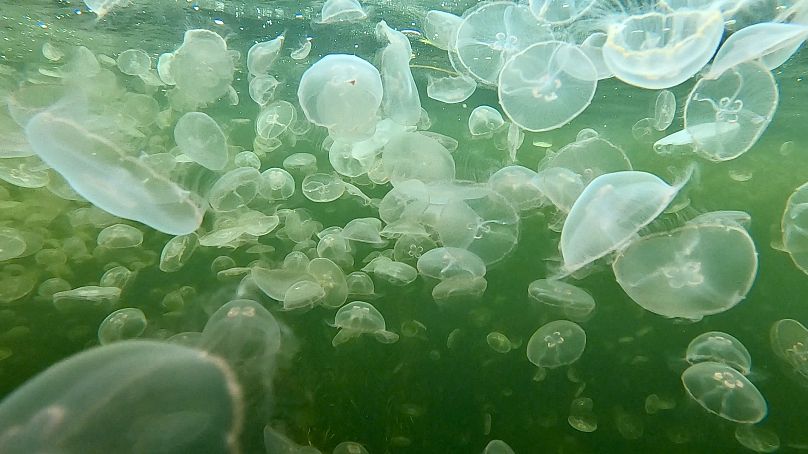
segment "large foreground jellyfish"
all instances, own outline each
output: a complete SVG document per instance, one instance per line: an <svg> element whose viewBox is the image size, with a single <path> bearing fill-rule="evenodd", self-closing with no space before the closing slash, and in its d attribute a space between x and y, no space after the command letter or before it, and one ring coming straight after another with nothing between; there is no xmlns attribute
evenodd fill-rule
<svg viewBox="0 0 808 454"><path fill-rule="evenodd" d="M687 393L706 410L723 418L733 422L754 424L762 420L767 415L767 405L764 398L756 387L745 377L739 372L731 367L721 363L707 361L695 364L684 371L681 378Z"/></svg>
<svg viewBox="0 0 808 454"><path fill-rule="evenodd" d="M502 67L498 82L498 94L500 103L504 111L515 124L524 129L531 131L547 131L563 126L582 112L591 102L597 85L598 73L589 58L576 46L558 41L548 41L534 44L511 57Z"/></svg>
<svg viewBox="0 0 808 454"><path fill-rule="evenodd" d="M326 127L332 136L349 140L357 140L369 137L374 131L377 119L377 114L382 102L383 91L380 72L368 62L352 55L332 54L321 59L304 72L298 90L298 98L301 108L308 120L317 125Z"/></svg>
<svg viewBox="0 0 808 454"><path fill-rule="evenodd" d="M627 294L638 304L647 310L666 317L698 320L704 316L719 313L730 309L742 300L750 289L755 278L758 262L755 246L749 234L742 227L729 225L689 224L675 230L647 236L631 243L619 253L613 264L616 279Z"/></svg>
<svg viewBox="0 0 808 454"><path fill-rule="evenodd" d="M188 452L239 453L238 439L242 421L242 401L240 387L225 361L204 352L177 345L147 341L124 341L82 352L51 367L15 391L0 404L0 452L11 454L21 454L39 452L84 453L141 452L156 453Z"/></svg>
<svg viewBox="0 0 808 454"><path fill-rule="evenodd" d="M653 174L637 171L622 171L602 175L594 179L575 201L563 225L559 247L564 261L564 271L571 273L617 249L628 243L641 228L648 224L664 210L679 191L680 185L671 186Z"/></svg>
<svg viewBox="0 0 808 454"><path fill-rule="evenodd" d="M771 122L778 103L779 95L777 85L770 71L759 62L746 62L728 69L715 79L701 79L693 88L685 104L684 122L686 130L690 133L697 153L712 161L724 161L736 158L750 149L757 141Z"/></svg>
<svg viewBox="0 0 808 454"><path fill-rule="evenodd" d="M713 6L702 8L684 8L673 11L654 11L643 14L627 16L608 25L606 42L603 47L603 56L606 64L616 77L629 84L643 88L658 89L673 87L687 80L701 70L713 55L721 40L724 30L724 18L720 9Z"/></svg>

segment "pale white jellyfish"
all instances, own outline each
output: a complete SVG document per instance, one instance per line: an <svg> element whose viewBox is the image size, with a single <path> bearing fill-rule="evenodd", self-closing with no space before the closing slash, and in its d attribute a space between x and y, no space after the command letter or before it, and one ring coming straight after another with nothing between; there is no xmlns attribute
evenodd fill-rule
<svg viewBox="0 0 808 454"><path fill-rule="evenodd" d="M272 103L262 109L256 120L256 133L264 139L270 139L275 138L284 133L297 118L297 112L294 106L287 101L280 100Z"/></svg>
<svg viewBox="0 0 808 454"><path fill-rule="evenodd" d="M201 165L212 170L222 170L226 165L228 158L226 139L223 132L215 120L203 112L188 112L179 119L174 129L174 138L180 150L191 159Z"/></svg>
<svg viewBox="0 0 808 454"><path fill-rule="evenodd" d="M474 92L477 86L476 82L473 78L463 75L455 76L435 77L429 76L427 86L427 94L429 98L446 103L459 103L464 101L470 97Z"/></svg>
<svg viewBox="0 0 808 454"><path fill-rule="evenodd" d="M483 105L475 108L470 114L468 122L469 132L474 136L482 136L489 135L504 126L505 122L500 113L493 107Z"/></svg>
<svg viewBox="0 0 808 454"><path fill-rule="evenodd" d="M771 122L777 106L779 95L776 83L769 70L758 62L746 62L728 69L716 79L701 79L693 88L685 104L684 122L686 130L690 133L697 153L712 161L724 161L736 158L751 148L757 141Z"/></svg>
<svg viewBox="0 0 808 454"><path fill-rule="evenodd" d="M808 383L808 330L801 322L791 319L782 319L773 324L770 331L770 342L772 349L777 356L786 362L786 363L803 383Z"/></svg>
<svg viewBox="0 0 808 454"><path fill-rule="evenodd" d="M254 76L266 76L272 68L272 66L279 55L286 37L282 33L281 35L269 41L256 43L248 50L247 57L247 67L250 74Z"/></svg>
<svg viewBox="0 0 808 454"><path fill-rule="evenodd" d="M412 50L409 40L404 34L389 27L386 22L382 20L377 24L375 32L378 40L387 43L386 47L380 52L381 68L380 73L384 90L382 102L382 109L386 116L398 123L405 126L416 126L421 118L421 105L419 95L410 67L409 62L412 56Z"/></svg>
<svg viewBox="0 0 808 454"><path fill-rule="evenodd" d="M559 247L563 258L565 271L571 273L617 249L627 244L641 228L648 224L664 210L677 194L681 185L670 186L653 174L637 171L622 171L601 175L592 181L575 201L563 225Z"/></svg>
<svg viewBox="0 0 808 454"><path fill-rule="evenodd" d="M119 55L117 59L117 65L121 72L128 75L142 75L147 73L151 66L151 58L146 52L140 49L129 49L122 52Z"/></svg>
<svg viewBox="0 0 808 454"><path fill-rule="evenodd" d="M705 316L726 311L741 301L751 288L757 271L758 261L755 246L749 234L739 226L715 224L687 224L673 231L650 235L633 242L620 252L613 263L613 267L617 281L630 297L645 309L663 316L697 320Z"/></svg>
<svg viewBox="0 0 808 454"><path fill-rule="evenodd" d="M314 124L326 127L333 137L356 141L372 136L377 120L378 111L382 101L383 91L381 78L378 70L366 61L353 55L331 54L321 59L304 72L298 90L299 103L307 119Z"/></svg>
<svg viewBox="0 0 808 454"><path fill-rule="evenodd" d="M119 7L125 7L131 5L133 0L83 0L85 5L101 19L109 13L110 11Z"/></svg>
<svg viewBox="0 0 808 454"><path fill-rule="evenodd" d="M393 343L397 341L399 337L397 334L386 330L385 322L383 317L375 307L368 303L360 301L355 301L342 306L336 313L333 326L340 329L332 341L333 346L337 346L363 334L369 334L376 338L380 343Z"/></svg>
<svg viewBox="0 0 808 454"><path fill-rule="evenodd" d="M98 334L99 344L104 345L120 341L139 337L145 330L147 326L147 320L143 311L137 308L123 308L112 313L103 320L99 327Z"/></svg>
<svg viewBox="0 0 808 454"><path fill-rule="evenodd" d="M762 64L768 69L772 70L778 67L794 54L808 36L808 26L800 24L766 22L750 25L732 34L719 49L704 77L711 79L717 78L728 69L742 63L760 59Z"/></svg>
<svg viewBox="0 0 808 454"><path fill-rule="evenodd" d="M327 0L323 5L320 16L320 22L326 24L340 22L354 22L363 20L367 18L367 14L360 4L358 0Z"/></svg>
<svg viewBox="0 0 808 454"><path fill-rule="evenodd" d="M550 39L551 33L548 27L539 26L526 6L507 1L481 2L466 12L457 30L454 47L457 57L457 62L470 74L484 84L492 86L497 85L500 72L509 58L532 44Z"/></svg>
<svg viewBox="0 0 808 454"><path fill-rule="evenodd" d="M751 355L743 344L735 337L726 333L715 331L707 332L695 337L689 344L687 348L685 357L686 361L692 364L705 361L712 361L729 365L743 374L748 375L751 369Z"/></svg>
<svg viewBox="0 0 808 454"><path fill-rule="evenodd" d="M436 10L430 10L425 15L423 22L423 29L424 35L429 41L433 45L443 50L450 50L455 44L455 35L462 19L455 15L447 12Z"/></svg>
<svg viewBox="0 0 808 454"><path fill-rule="evenodd" d="M455 176L455 163L449 151L433 138L416 132L405 132L392 137L384 147L382 155L382 165L385 173L394 186L412 179L417 179L425 183L440 181L452 181Z"/></svg>
<svg viewBox="0 0 808 454"><path fill-rule="evenodd" d="M536 330L530 338L527 345L527 356L530 362L541 368L555 368L574 363L583 353L586 343L586 336L584 331L580 326L573 322L565 320L558 320L546 324Z"/></svg>
<svg viewBox="0 0 808 454"><path fill-rule="evenodd" d="M596 304L594 298L589 293L582 289L571 284L556 280L546 279L539 279L530 283L528 289L528 295L531 299L556 312L560 315L564 316L574 321L586 321L592 314L596 308Z"/></svg>
<svg viewBox="0 0 808 454"><path fill-rule="evenodd" d="M684 371L681 378L687 393L706 410L727 420L740 423L754 424L762 420L767 415L767 405L765 399L756 387L745 377L739 372L727 365L720 363L707 361L696 364Z"/></svg>
<svg viewBox="0 0 808 454"><path fill-rule="evenodd" d="M661 90L658 95L655 104L653 122L653 126L657 131L662 131L668 128L673 122L676 112L676 100L674 94L668 90Z"/></svg>
<svg viewBox="0 0 808 454"><path fill-rule="evenodd" d="M529 0L529 7L530 11L539 21L557 25L567 24L576 20L588 11L596 1L594 0Z"/></svg>
<svg viewBox="0 0 808 454"><path fill-rule="evenodd" d="M418 259L417 264L417 269L421 275L442 280L458 275L465 274L481 277L485 275L486 271L485 263L476 255L464 249L449 247L442 247L429 250L422 254Z"/></svg>
<svg viewBox="0 0 808 454"><path fill-rule="evenodd" d="M539 175L526 167L518 166L507 166L502 168L490 176L488 182L491 189L504 197L518 210L522 213L531 211L542 206L546 199L544 194L541 189L541 184Z"/></svg>
<svg viewBox="0 0 808 454"><path fill-rule="evenodd" d="M503 110L513 122L523 129L534 132L551 130L563 126L581 113L590 103L595 93L598 77L595 67L586 55L576 46L558 41L546 41L531 46L514 55L503 65L498 81L498 97Z"/></svg>
<svg viewBox="0 0 808 454"><path fill-rule="evenodd" d="M797 188L788 198L781 222L781 227L783 246L783 250L788 253L795 265L804 273L808 274L808 209L808 182Z"/></svg>
<svg viewBox="0 0 808 454"><path fill-rule="evenodd" d="M605 44L608 36L602 32L592 32L580 45L580 50L589 58L596 70L598 80L610 78L614 76L614 74L610 68L606 65L603 55L603 47Z"/></svg>
<svg viewBox="0 0 808 454"><path fill-rule="evenodd" d="M608 25L606 42L603 47L604 61L617 78L629 84L648 89L659 89L673 87L689 79L705 66L719 45L724 31L724 19L721 9L712 6L703 8L684 8L673 11L654 11L642 14L628 16Z"/></svg>

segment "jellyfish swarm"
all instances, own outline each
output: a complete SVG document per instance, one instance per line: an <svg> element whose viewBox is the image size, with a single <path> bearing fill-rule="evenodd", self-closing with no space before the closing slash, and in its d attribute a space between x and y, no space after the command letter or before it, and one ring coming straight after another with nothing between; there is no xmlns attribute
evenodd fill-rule
<svg viewBox="0 0 808 454"><path fill-rule="evenodd" d="M706 410L727 420L740 423L754 424L762 420L767 415L767 405L765 399L754 385L738 371L727 365L710 361L694 364L684 371L681 378L687 393Z"/></svg>
<svg viewBox="0 0 808 454"><path fill-rule="evenodd" d="M591 102L597 85L598 73L589 58L576 46L558 41L548 41L535 44L514 55L503 65L498 81L498 97L503 110L510 119L521 128L533 132L547 131L563 126L582 112Z"/></svg>
<svg viewBox="0 0 808 454"><path fill-rule="evenodd" d="M746 152L756 143L771 121L777 106L779 95L776 83L769 70L758 62L746 62L728 69L716 79L701 79L693 88L685 104L684 119L685 128L691 137L697 153L712 161L724 161L734 159Z"/></svg>
<svg viewBox="0 0 808 454"><path fill-rule="evenodd" d="M705 316L726 311L741 301L749 291L755 278L758 262L755 246L747 231L738 226L714 224L689 224L672 231L646 236L630 244L618 254L613 263L614 273L619 284L632 299L644 309L666 317L698 320Z"/></svg>
<svg viewBox="0 0 808 454"><path fill-rule="evenodd" d="M333 137L353 141L368 138L373 134L382 100L383 92L380 72L368 62L352 55L332 54L324 57L305 71L301 79L298 91L299 103L307 119L316 125L326 127Z"/></svg>
<svg viewBox="0 0 808 454"><path fill-rule="evenodd" d="M238 441L242 418L241 391L233 373L224 361L201 351L177 345L150 341L123 341L85 351L52 366L19 388L0 404L0 452L12 453L55 452L207 452L216 453L239 452Z"/></svg>
<svg viewBox="0 0 808 454"><path fill-rule="evenodd" d="M641 88L660 89L673 87L689 79L705 66L716 50L721 40L724 30L724 18L720 8L711 5L702 9L681 8L674 11L652 11L648 13L615 18L606 30L607 38L603 48L603 57L606 64L616 77L627 83Z"/></svg>

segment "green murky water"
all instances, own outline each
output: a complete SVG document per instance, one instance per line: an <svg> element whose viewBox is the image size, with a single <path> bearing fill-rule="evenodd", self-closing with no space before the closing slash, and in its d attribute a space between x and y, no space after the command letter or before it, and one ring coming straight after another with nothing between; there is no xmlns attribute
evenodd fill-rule
<svg viewBox="0 0 808 454"><path fill-rule="evenodd" d="M105 215L86 201L67 200L46 187L25 188L0 180L0 225L26 232L29 252L0 263L0 296L18 284L28 290L0 305L0 396L6 396L54 363L98 345L98 326L116 308L139 308L149 322L141 338L164 341L179 333L200 332L216 309L239 296L258 300L284 326L282 350L254 375L234 365L243 390L243 426L237 438L242 452L264 452L264 426L269 426L299 444L328 452L343 441L359 442L371 453L480 453L491 439L503 439L517 452L741 452L734 423L708 413L685 392L680 376L687 367L684 352L692 338L707 331L723 331L740 339L752 356L751 380L767 400L768 416L757 425L778 435L782 453L808 449L804 418L808 403L807 381L771 350L770 329L776 321L789 318L808 323L808 278L782 249L781 221L789 194L808 180L806 54L804 50L773 71L781 99L771 124L751 150L736 159L716 164L690 154L662 157L652 150L652 142L683 127L683 106L696 78L670 89L679 104L672 127L640 141L631 134L634 123L652 114L657 92L633 87L614 79L600 81L590 107L567 125L549 132L527 133L515 163L535 170L547 153L575 141L579 131L588 127L625 151L635 169L650 172L672 183L692 161L698 170L674 203L690 203L675 213L665 213L641 231L641 235L672 230L696 215L718 210L743 210L751 215L750 232L760 263L752 289L735 308L694 322L668 319L642 309L618 286L608 261L600 260L583 279L568 281L592 294L598 306L593 316L582 323L587 339L584 354L570 366L549 370L541 381L524 353L529 338L539 326L561 317L531 301L527 293L529 282L555 274L559 261L557 215L550 204L521 218L518 247L503 261L487 270L485 294L444 307L432 299L433 280L421 278L401 288L374 276L375 294L369 300L384 316L387 329L400 335L398 342L385 345L366 335L333 348L334 310L320 306L308 311L287 311L260 291L243 289L250 265L277 269L293 247L315 256L310 244L295 244L276 231L250 239L238 247L200 247L179 271L169 273L159 270L160 252L171 237L137 222ZM234 105L224 98L201 109L222 126L232 153L254 149L254 121L260 109L249 97L245 56L251 45L285 33L285 46L271 72L281 82L275 97L297 104L297 86L304 71L326 54L351 52L372 62L382 46L373 34L380 18L397 30L407 30L414 55L410 65L431 130L459 141L454 155L457 179L485 182L491 173L509 164L507 151L496 147L494 139L473 139L468 132L468 116L477 105L498 106L497 91L480 88L462 104L444 104L426 96L427 79L453 70L445 52L424 42L415 34L427 9L442 9L459 15L476 2L379 2L368 7L369 19L353 24L313 25L322 3L143 0L98 19L78 0L0 0L0 93L4 102L21 88L61 83L40 70L59 66L42 56L43 43L67 50L80 45L113 58L130 47L146 50L155 65L158 55L177 50L187 29L215 30L240 54L232 84L240 100ZM98 285L104 272L120 264L134 273L115 304L57 310L45 284L61 278L72 288ZM329 203L314 203L301 195L301 176L296 175L296 194L286 202L253 204L251 208L270 215L283 208L303 208L324 227L343 226L354 218L379 217L378 209L346 196ZM315 128L260 156L260 170L281 166L292 153L314 153L320 171L329 172L325 128ZM173 149L175 114L168 121L140 127L139 151L148 155ZM136 226L143 234L143 245L114 251L97 246L98 232L116 222ZM163 111L170 109L167 85L151 85L108 67L123 90L152 96ZM591 432L576 430L568 421L572 401L582 397L592 399L597 428ZM207 188L223 172L192 172L184 176L191 189ZM391 186L345 177L372 198L382 199ZM495 351L486 340L490 332L504 333L514 347L506 353ZM362 244L354 250L355 265L343 267L345 274L361 269L373 248ZM0 137L0 147L10 148L21 137L10 122ZM312 53L298 61L288 54L308 37ZM66 412L67 421L95 408L90 399ZM157 426L167 434L195 432L179 423ZM647 408L652 394L671 404L669 409ZM0 447L11 426L28 421L0 421ZM199 233L212 230L216 214L208 212ZM131 429L123 418L117 427L123 438ZM95 452L88 438L85 450L65 452ZM249 251L257 243L275 248Z"/></svg>

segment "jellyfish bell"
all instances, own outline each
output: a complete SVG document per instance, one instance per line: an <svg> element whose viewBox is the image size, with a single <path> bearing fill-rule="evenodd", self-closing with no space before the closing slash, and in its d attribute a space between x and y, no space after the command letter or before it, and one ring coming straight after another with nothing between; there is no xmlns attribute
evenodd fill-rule
<svg viewBox="0 0 808 454"><path fill-rule="evenodd" d="M711 331L696 336L688 345L685 357L686 361L691 364L707 361L717 362L729 365L743 374L748 375L751 369L751 356L745 346L737 339L733 336L723 332Z"/></svg>
<svg viewBox="0 0 808 454"><path fill-rule="evenodd" d="M532 45L511 56L502 66L498 81L498 95L503 111L520 128L534 132L547 131L561 127L577 116L590 104L596 89L598 77L597 71L587 56L576 46L560 41L544 41ZM535 111L541 111L543 115L535 115Z"/></svg>
<svg viewBox="0 0 808 454"><path fill-rule="evenodd" d="M583 353L586 343L586 336L584 331L580 326L573 322L565 320L558 320L544 325L537 329L530 338L527 345L527 355L530 362L541 368L555 368L574 363Z"/></svg>
<svg viewBox="0 0 808 454"><path fill-rule="evenodd" d="M689 79L704 67L717 49L724 32L724 17L720 8L710 6L702 8L683 8L672 10L666 8L625 16L612 17L606 28L607 38L603 46L604 62L617 78L631 85L649 89L660 89L673 87Z"/></svg>
<svg viewBox="0 0 808 454"><path fill-rule="evenodd" d="M341 307L336 313L333 325L340 329L332 341L333 346L337 346L363 334L368 334L374 336L380 343L393 343L397 341L399 337L397 334L386 330L385 321L381 313L374 307L368 303L360 301L354 301Z"/></svg>
<svg viewBox="0 0 808 454"><path fill-rule="evenodd" d="M758 389L745 377L741 373L729 366L721 363L708 361L698 363L685 370L681 377L685 389L689 395L707 411L727 420L740 423L754 424L762 420L767 415L767 403Z"/></svg>
<svg viewBox="0 0 808 454"><path fill-rule="evenodd" d="M555 25L563 25L571 23L586 13L594 4L596 0L529 0L529 6L530 12L541 22L549 23Z"/></svg>
<svg viewBox="0 0 808 454"><path fill-rule="evenodd" d="M338 54L331 54L322 58L304 72L298 90L298 100L307 120L316 125L326 127L333 137L355 141L368 138L373 134L382 100L383 90L380 72L368 62L352 55Z"/></svg>
<svg viewBox="0 0 808 454"><path fill-rule="evenodd" d="M728 69L742 63L759 59L767 69L772 70L780 66L795 53L808 36L808 25L772 22L764 22L745 27L731 35L720 47L704 77L710 79L716 79Z"/></svg>

